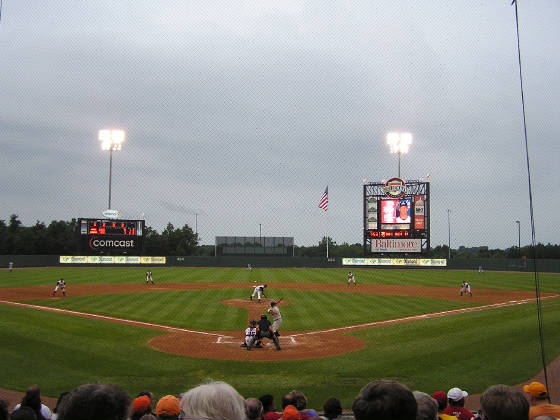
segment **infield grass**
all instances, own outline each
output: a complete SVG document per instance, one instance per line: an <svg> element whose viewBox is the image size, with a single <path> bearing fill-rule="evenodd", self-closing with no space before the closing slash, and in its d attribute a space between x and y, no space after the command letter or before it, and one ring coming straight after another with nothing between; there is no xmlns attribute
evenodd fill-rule
<svg viewBox="0 0 560 420"><path fill-rule="evenodd" d="M147 345L148 339L163 333L156 330L0 304L0 387L22 391L33 383L39 384L44 395L57 397L59 393L88 382L111 382L123 387L132 395L149 388L159 397L182 392L208 378L225 381L232 384L246 397L272 393L279 404L281 396L292 389L299 389L307 395L310 407L320 409L326 397L337 396L348 409L362 386L374 379L395 379L414 389L430 392L458 386L472 393L482 392L488 386L496 383L517 384L535 375L541 368L536 306L532 303L385 326L350 332L365 342L365 349L342 355L309 360L254 362L225 361L185 357L160 352ZM243 289L191 290L71 297L71 284L92 284L144 282L146 268L114 268L64 268L30 269L0 272L0 287L53 285L59 277L67 279L69 295L66 299L38 301L33 303L124 318L205 330L242 330L247 320L247 310L217 303L221 300L249 297L250 291ZM447 301L421 296L411 297L295 290L273 290L295 304L282 306L285 330L314 330L434 312L467 306L467 301ZM347 269L255 269L251 272L233 268L153 268L155 282L187 282L330 283L345 283ZM534 290L532 274L420 270L354 270L358 282L372 284L401 284L458 287L463 279L469 280L476 294L476 287L516 290ZM546 352L549 361L560 354L560 299L542 301ZM544 273L541 277L541 292L556 292L560 275Z"/></svg>

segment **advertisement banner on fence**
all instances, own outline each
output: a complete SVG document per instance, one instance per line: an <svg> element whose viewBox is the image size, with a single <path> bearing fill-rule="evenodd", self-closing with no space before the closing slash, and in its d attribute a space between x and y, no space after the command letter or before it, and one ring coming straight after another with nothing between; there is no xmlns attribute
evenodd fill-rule
<svg viewBox="0 0 560 420"><path fill-rule="evenodd" d="M59 264L117 264L121 265L126 264L166 264L166 257L157 256L155 257L125 256L59 256Z"/></svg>
<svg viewBox="0 0 560 420"><path fill-rule="evenodd" d="M401 266L444 267L448 264L446 259L420 259L398 258L342 258L342 265L371 266Z"/></svg>

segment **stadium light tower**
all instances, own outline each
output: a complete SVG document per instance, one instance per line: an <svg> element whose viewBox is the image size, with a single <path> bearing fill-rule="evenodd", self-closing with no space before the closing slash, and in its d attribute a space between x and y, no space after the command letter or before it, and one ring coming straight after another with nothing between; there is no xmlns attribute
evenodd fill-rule
<svg viewBox="0 0 560 420"><path fill-rule="evenodd" d="M104 129L99 131L99 139L102 143L102 150L108 150L110 155L109 185L108 209L111 209L111 198L112 176L112 155L113 151L120 151L125 138L125 131L116 129Z"/></svg>
<svg viewBox="0 0 560 420"><path fill-rule="evenodd" d="M401 178L400 172L400 168L401 154L409 152L409 148L412 143L412 137L411 133L403 132L393 132L387 134L387 143L390 147L391 153L398 153L398 177Z"/></svg>

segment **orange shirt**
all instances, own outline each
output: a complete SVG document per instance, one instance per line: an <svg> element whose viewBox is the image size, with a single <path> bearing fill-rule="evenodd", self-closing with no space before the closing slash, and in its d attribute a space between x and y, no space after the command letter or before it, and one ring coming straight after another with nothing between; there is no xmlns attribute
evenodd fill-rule
<svg viewBox="0 0 560 420"><path fill-rule="evenodd" d="M535 405L530 407L529 414L529 419L532 419L537 416L546 414L558 418L560 417L560 405L544 404Z"/></svg>

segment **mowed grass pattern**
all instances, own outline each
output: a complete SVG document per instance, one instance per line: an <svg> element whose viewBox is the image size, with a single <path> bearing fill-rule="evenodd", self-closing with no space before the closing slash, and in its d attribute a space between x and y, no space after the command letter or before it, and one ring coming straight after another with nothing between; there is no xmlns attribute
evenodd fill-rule
<svg viewBox="0 0 560 420"><path fill-rule="evenodd" d="M236 362L183 357L156 351L146 343L162 331L0 304L0 360L4 361L0 374L0 386L21 391L37 382L45 395L56 397L61 392L87 382L111 382L122 386L132 395L149 388L159 397L171 393L180 393L208 378L228 381L246 397L272 393L278 401L283 394L293 389L301 389L309 397L309 406L320 409L325 399L333 395L340 398L347 409L361 387L373 379L394 379L426 392L458 386L472 393L482 392L487 386L498 383L517 384L536 374L540 368L536 307L534 303L428 319L349 332L364 341L365 349L342 355L319 359L276 362ZM62 276L68 281L69 296L64 299L38 301L34 303L124 318L202 330L242 330L247 320L247 310L220 304L221 300L249 298L250 289L221 289L170 291L71 297L72 284L145 283L145 268L59 268L0 271L0 286L53 285ZM269 283L271 296L284 298L294 304L282 306L285 330L303 331L338 327L464 307L469 301L445 301L422 296L410 297L377 295L357 293L340 293L274 288L274 283L346 283L347 269L254 269L251 273L242 268L165 268L153 267L155 284L168 282ZM438 270L400 270L354 269L359 284L400 284L457 287L463 279L470 281L476 294L476 287L534 290L533 274L520 273L484 273ZM543 301L546 353L549 361L560 354L560 300ZM556 274L541 275L541 291L556 291L560 276Z"/></svg>

